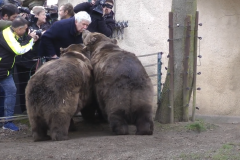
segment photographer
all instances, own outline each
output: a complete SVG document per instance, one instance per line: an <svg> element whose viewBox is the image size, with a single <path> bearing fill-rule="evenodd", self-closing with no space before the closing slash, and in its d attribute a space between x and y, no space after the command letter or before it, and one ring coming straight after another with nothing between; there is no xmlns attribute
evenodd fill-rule
<svg viewBox="0 0 240 160"><path fill-rule="evenodd" d="M91 32L98 32L103 34L109 37L110 36L112 35L115 25L115 22L113 18L114 14L112 10L113 6L113 0L97 0L99 1L94 1L90 3L88 2L84 2L79 4L74 7L74 12L76 13L80 11L86 11L91 16L92 22L88 27L87 29ZM104 4L101 4L102 3Z"/></svg>
<svg viewBox="0 0 240 160"><path fill-rule="evenodd" d="M1 59L0 64L0 84L5 93L4 102L4 116L6 117L13 116L14 112L15 105L16 99L16 88L11 71L14 65L16 56L21 55L25 53L31 49L38 37L35 32L29 33L31 34L24 36L26 37L24 41L21 40L22 38L25 34L28 27L28 21L21 17L17 17L19 18L14 19L11 26L6 28L1 32L0 33L0 55ZM7 118L5 123L3 127L3 129L9 129L13 131L17 131L20 129L11 122L11 118Z"/></svg>
<svg viewBox="0 0 240 160"><path fill-rule="evenodd" d="M43 6L34 6L32 10L33 21L34 22L30 23L29 30L31 32L35 31L39 38L39 40L35 42L35 44L32 49L25 54L20 56L16 57L16 65L15 65L17 72L18 82L19 80L18 91L20 96L19 98L21 111L23 112L26 110L25 101L25 89L28 81L30 77L31 76L35 73L36 61L33 61L34 58L38 58L38 49L40 41L41 36L50 26L46 21L46 12Z"/></svg>
<svg viewBox="0 0 240 160"><path fill-rule="evenodd" d="M71 3L65 3L67 4L62 4L59 9L58 12L58 20L60 20L70 18L74 16L74 14L73 7Z"/></svg>
<svg viewBox="0 0 240 160"><path fill-rule="evenodd" d="M17 16L18 12L19 12L17 7L15 5L8 3L10 4L6 4L2 6L1 13L0 18L1 16L0 25L0 31L1 31L10 26L11 26L12 22ZM0 117L3 117L4 115L4 100L5 94L3 89L0 85ZM1 126L2 126L1 122L0 125Z"/></svg>

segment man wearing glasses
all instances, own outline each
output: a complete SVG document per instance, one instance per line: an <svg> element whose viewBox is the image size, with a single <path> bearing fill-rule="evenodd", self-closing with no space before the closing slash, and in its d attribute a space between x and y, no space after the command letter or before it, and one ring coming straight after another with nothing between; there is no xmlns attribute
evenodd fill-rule
<svg viewBox="0 0 240 160"><path fill-rule="evenodd" d="M88 2L84 2L79 4L74 7L74 12L76 13L80 11L86 11L91 16L92 22L88 27L87 29L91 32L98 32L103 34L107 36L107 37L111 36L115 27L115 22L113 18L114 16L114 12L112 11L113 5L114 4L113 0L98 0L95 2L94 0L90 3Z"/></svg>

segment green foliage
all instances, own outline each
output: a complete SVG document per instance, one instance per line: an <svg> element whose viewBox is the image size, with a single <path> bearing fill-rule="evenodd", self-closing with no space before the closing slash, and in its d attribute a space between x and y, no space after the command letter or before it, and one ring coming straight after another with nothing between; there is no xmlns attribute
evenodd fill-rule
<svg viewBox="0 0 240 160"><path fill-rule="evenodd" d="M196 160L203 159L220 160L239 160L240 158L240 154L239 150L240 144L237 144L229 143L227 144L223 144L223 146L219 149L216 151L209 151L206 153L195 153L187 154L183 153L174 159L179 160Z"/></svg>
<svg viewBox="0 0 240 160"><path fill-rule="evenodd" d="M192 131L196 131L200 133L200 132L205 131L206 131L207 128L205 123L202 121L198 121L191 123L187 125L186 126L187 129Z"/></svg>
<svg viewBox="0 0 240 160"><path fill-rule="evenodd" d="M28 126L29 128L30 126L29 119L23 119L19 120L16 120L17 123L24 124Z"/></svg>
<svg viewBox="0 0 240 160"><path fill-rule="evenodd" d="M234 144L228 143L229 144L224 144L221 149L219 149L217 153L211 158L214 160L235 160L240 159L240 152L237 153L239 154L234 154L238 149L239 146Z"/></svg>

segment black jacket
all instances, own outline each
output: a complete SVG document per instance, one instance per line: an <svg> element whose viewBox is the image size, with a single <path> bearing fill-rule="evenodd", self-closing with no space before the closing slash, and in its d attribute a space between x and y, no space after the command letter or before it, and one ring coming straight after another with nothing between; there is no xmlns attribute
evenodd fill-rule
<svg viewBox="0 0 240 160"><path fill-rule="evenodd" d="M7 44L4 38L3 39L3 35L1 31L0 34L0 80L6 78L10 73L11 69L12 69L15 57L15 54Z"/></svg>
<svg viewBox="0 0 240 160"><path fill-rule="evenodd" d="M19 42L19 38L17 41L16 39L14 36L14 35L10 29L10 27L9 27L0 32L0 80L5 78L10 75L10 73L14 65L15 59L16 56L19 55L23 54L30 50L32 47L34 43L32 38L28 36L26 40L27 41L23 41ZM8 44L7 42L6 38L7 36L8 40ZM10 39L11 37L11 40L9 40ZM14 39L14 43L13 41Z"/></svg>
<svg viewBox="0 0 240 160"><path fill-rule="evenodd" d="M84 2L79 4L74 7L74 12L76 13L80 11L86 11L91 17L92 22L90 24L87 29L91 32L98 32L103 34L109 37L110 36L111 36L115 27L115 22L113 18L114 14L112 11L110 14L103 16L102 18L102 14L99 13L93 10L96 6L94 6L90 3L88 2Z"/></svg>
<svg viewBox="0 0 240 160"><path fill-rule="evenodd" d="M82 43L82 34L78 34L75 24L75 17L71 17L73 18L64 19L56 22L42 35L41 40L39 46L40 52L40 56L51 56L51 57L55 55L60 56L60 47L65 48L72 44L77 44Z"/></svg>

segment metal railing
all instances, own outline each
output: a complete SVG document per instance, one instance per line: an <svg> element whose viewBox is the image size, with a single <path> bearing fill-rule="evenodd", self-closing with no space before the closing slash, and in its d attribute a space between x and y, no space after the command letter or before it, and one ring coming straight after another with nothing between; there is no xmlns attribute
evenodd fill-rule
<svg viewBox="0 0 240 160"><path fill-rule="evenodd" d="M151 56L155 56L156 55L158 56L157 61L157 63L150 64L144 65L143 64L144 68L150 67L154 67L157 66L157 72L158 73L149 75L150 79L152 77L157 77L157 84L153 84L153 86L158 86L158 91L157 89L158 94L154 96L158 96L158 98L160 98L161 88L161 68L162 62L161 63L162 54L164 53L160 52L157 52L159 53L155 53L142 55L136 56L139 58ZM0 122L13 121L25 119L28 119L28 115L26 114L22 115L18 115L6 117L0 117ZM51 58L49 57L43 57L41 58L36 59L32 60L41 63L40 65L44 64L47 61L45 60ZM25 73L27 72L14 72L13 75L16 74ZM16 85L26 83L28 82L22 82L20 83L15 83ZM18 107L25 104L17 104L19 105L15 105L15 107ZM4 96L0 95L0 98L7 97L5 96ZM16 94L16 96L19 96L24 94ZM33 66L31 70L28 72L32 72L30 71L36 66ZM28 62L27 60L26 62ZM2 107L4 107L3 105Z"/></svg>

